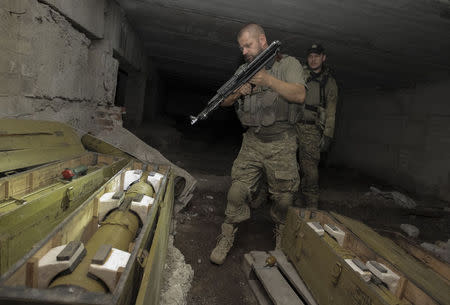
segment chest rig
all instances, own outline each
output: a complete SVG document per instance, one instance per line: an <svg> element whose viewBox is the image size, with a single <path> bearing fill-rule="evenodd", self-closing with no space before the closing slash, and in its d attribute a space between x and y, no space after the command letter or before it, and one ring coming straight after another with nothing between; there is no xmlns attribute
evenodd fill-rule
<svg viewBox="0 0 450 305"><path fill-rule="evenodd" d="M314 97L310 99L307 98L305 102L304 109L313 112L317 114L319 113L320 108L325 108L326 104L325 87L329 79L329 75L328 71L318 72L320 73L314 73L312 70L306 82L309 89L309 94ZM317 96L317 92L311 92L317 88L317 84L319 88L318 90L319 96Z"/></svg>
<svg viewBox="0 0 450 305"><path fill-rule="evenodd" d="M297 118L297 114L299 113L299 104L289 103L277 93L268 87L255 86L250 94L240 99L235 104L235 108L239 119L243 125L249 127L270 126L277 122L287 122L294 124ZM282 77L283 72L280 63L288 56L279 54L268 68L266 65L267 72L273 76L284 81Z"/></svg>

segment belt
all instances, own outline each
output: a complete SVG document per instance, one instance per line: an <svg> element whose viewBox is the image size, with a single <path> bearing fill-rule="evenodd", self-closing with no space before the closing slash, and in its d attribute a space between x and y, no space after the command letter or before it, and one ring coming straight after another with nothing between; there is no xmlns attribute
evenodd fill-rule
<svg viewBox="0 0 450 305"><path fill-rule="evenodd" d="M304 105L305 109L310 111L317 112L318 112L318 107L313 105L305 104Z"/></svg>
<svg viewBox="0 0 450 305"><path fill-rule="evenodd" d="M264 143L267 143L277 141L283 139L283 135L282 133L278 134L270 135L261 135L257 133L253 133L254 136L258 139Z"/></svg>
<svg viewBox="0 0 450 305"><path fill-rule="evenodd" d="M284 131L274 134L261 134L258 132L256 132L253 130L248 131L256 138L261 141L261 142L266 143L277 141L284 139L291 136L286 132L289 130Z"/></svg>
<svg viewBox="0 0 450 305"><path fill-rule="evenodd" d="M298 123L308 125L315 125L316 123L316 121L314 120L302 120L298 121Z"/></svg>

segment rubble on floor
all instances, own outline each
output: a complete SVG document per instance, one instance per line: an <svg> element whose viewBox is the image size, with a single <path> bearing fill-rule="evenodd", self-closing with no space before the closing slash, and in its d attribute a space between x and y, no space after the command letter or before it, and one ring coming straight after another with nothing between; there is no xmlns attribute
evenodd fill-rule
<svg viewBox="0 0 450 305"><path fill-rule="evenodd" d="M163 279L159 305L183 305L187 304L187 294L191 287L191 283L193 279L194 272L190 264L186 264L183 254L173 245L174 238L170 234L168 244L168 249L166 263L164 269Z"/></svg>

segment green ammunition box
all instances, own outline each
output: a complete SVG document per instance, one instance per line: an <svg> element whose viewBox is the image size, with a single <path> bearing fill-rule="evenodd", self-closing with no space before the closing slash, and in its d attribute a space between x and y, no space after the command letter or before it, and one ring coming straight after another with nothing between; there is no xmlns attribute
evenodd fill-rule
<svg viewBox="0 0 450 305"><path fill-rule="evenodd" d="M144 163L109 145L107 154L86 150L77 133L68 126L61 123L23 120L0 120L0 304L118 304L157 304L166 254L174 200L174 179L170 167ZM133 241L125 244L119 240L114 244L122 244L121 248L129 254L128 263L117 272L114 289L104 283L98 285L103 292L77 288L75 283L74 288L43 288L39 266L40 260L52 249L68 245L57 257L59 261L67 261L77 254L83 253L66 272L76 271L77 264L83 264L83 256L95 257L92 249L78 250L102 234L96 234L104 224L111 226L116 225L127 231L127 221L113 216L106 221L99 220L99 202L103 194L125 192L125 177L127 172L137 170L159 173L162 177L156 193L151 186L142 188L130 187L132 200L143 200L144 196L137 196L141 189L151 190L153 201L144 214L139 215L139 228ZM88 170L68 180L61 173L68 168L75 168L84 166ZM104 142L89 135L87 139L101 146L89 146L90 150L103 149ZM126 195L113 198L123 203L117 210L126 210L131 201L125 199ZM97 245L99 250L112 241L109 239ZM113 234L114 238L120 239L121 234ZM139 212L133 212L135 219ZM112 211L111 215L121 215ZM51 281L56 283L56 277Z"/></svg>
<svg viewBox="0 0 450 305"><path fill-rule="evenodd" d="M381 236L370 228L358 221L333 213L315 210L303 210L296 208L291 208L288 213L288 217L282 238L282 248L295 267L317 301L320 305L343 304L350 305L371 304L376 305L413 304L417 305L450 304L450 290L449 281L413 257L389 239ZM371 273L361 264L367 265L370 260L369 269ZM317 227L317 222L324 230L320 231Z"/></svg>

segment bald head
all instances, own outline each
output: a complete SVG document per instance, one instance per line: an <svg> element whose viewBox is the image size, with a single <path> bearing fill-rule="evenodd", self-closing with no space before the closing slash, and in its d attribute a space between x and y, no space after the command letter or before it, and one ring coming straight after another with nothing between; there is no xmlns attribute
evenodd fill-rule
<svg viewBox="0 0 450 305"><path fill-rule="evenodd" d="M268 47L266 37L263 28L259 25L252 23L244 26L238 34L237 38L240 49L245 59L248 63L252 61L259 54Z"/></svg>
<svg viewBox="0 0 450 305"><path fill-rule="evenodd" d="M238 41L240 37L245 33L249 33L250 37L257 39L261 35L265 35L264 29L259 25L258 24L250 23L252 24L248 24L241 29L237 36Z"/></svg>

